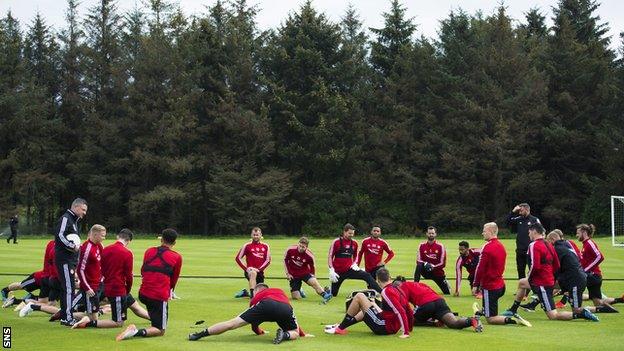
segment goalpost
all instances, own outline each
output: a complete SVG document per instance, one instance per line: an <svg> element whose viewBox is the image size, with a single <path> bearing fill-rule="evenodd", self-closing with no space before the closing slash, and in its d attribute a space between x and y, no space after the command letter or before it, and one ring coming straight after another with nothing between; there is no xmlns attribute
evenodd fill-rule
<svg viewBox="0 0 624 351"><path fill-rule="evenodd" d="M612 243L613 246L624 246L624 196L611 196L611 221Z"/></svg>

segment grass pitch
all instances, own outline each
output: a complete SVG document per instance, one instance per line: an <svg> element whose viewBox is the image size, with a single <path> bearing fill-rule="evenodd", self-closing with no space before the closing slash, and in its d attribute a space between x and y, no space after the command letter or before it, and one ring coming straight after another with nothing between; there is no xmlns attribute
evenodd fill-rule
<svg viewBox="0 0 624 351"><path fill-rule="evenodd" d="M485 326L483 333L477 334L468 329L458 331L445 328L415 328L409 339L402 340L395 336L374 336L363 323L351 327L347 336L324 335L322 325L341 321L344 314L344 298L350 291L364 288L363 282L345 282L339 295L327 305L319 305L320 298L304 284L308 298L292 302L299 322L306 332L317 336L277 345L270 344L277 326L270 322L261 326L271 334L256 337L248 327L191 343L185 339L189 333L200 329L194 327L195 321L206 320L204 326L234 317L247 308L249 299L234 299L233 295L247 284L234 260L236 252L248 238L222 239L191 239L182 237L174 249L183 255L182 275L175 292L183 299L171 301L166 336L156 338L137 338L121 342L113 340L120 329L93 329L71 330L56 323L48 322L48 315L37 312L20 319L12 309L0 309L0 325L12 327L12 349L19 350L232 350L268 350L278 348L292 350L393 350L397 349L446 350L547 350L551 349L576 350L623 350L624 335L621 331L624 314L599 314L601 322L595 323L580 320L570 321L548 321L541 309L534 313L520 312L524 317L533 323L533 328L514 326ZM23 280L28 274L41 269L44 249L47 240L22 238L18 245L0 243L0 285L5 286L11 282ZM606 258L601 266L605 279L622 279L603 282L603 292L609 296L620 296L624 291L624 248L613 248L608 237L596 240ZM420 239L387 239L397 254L388 266L393 275L413 276L415 256ZM266 272L267 282L270 286L289 290L283 271L283 254L286 247L297 242L296 238L270 238L266 240L271 245L272 263ZM499 301L501 312L511 304L516 287L514 240L502 240L508 251L506 272L507 292ZM322 285L328 285L326 262L330 239L312 239L310 248L316 255L317 272ZM464 316L472 314L471 305L474 300L469 294L466 280L462 285L462 296L445 298L450 307ZM457 257L457 244L461 239L439 240L447 247L448 257L446 272L450 283L454 284L454 264ZM147 247L158 245L158 240L136 239L130 246L135 256L135 274L139 274L143 252ZM139 327L148 326L149 322L138 318L130 313L127 324L134 323ZM137 298L140 281L140 277L135 279L132 293ZM473 247L482 245L484 241L474 238L469 240ZM113 238L110 234L104 245L112 244ZM624 304L615 306L624 312ZM425 280L429 284L437 290L433 282ZM106 314L100 318L111 318Z"/></svg>

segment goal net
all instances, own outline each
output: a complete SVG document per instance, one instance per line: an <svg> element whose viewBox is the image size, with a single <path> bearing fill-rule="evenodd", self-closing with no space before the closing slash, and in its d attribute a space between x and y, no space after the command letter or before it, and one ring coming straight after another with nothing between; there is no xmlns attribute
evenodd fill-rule
<svg viewBox="0 0 624 351"><path fill-rule="evenodd" d="M612 242L613 246L624 246L624 196L611 196L611 220Z"/></svg>

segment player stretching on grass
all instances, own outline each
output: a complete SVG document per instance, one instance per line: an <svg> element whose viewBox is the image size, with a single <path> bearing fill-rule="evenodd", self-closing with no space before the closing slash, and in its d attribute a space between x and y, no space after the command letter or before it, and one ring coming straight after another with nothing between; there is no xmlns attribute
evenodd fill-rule
<svg viewBox="0 0 624 351"><path fill-rule="evenodd" d="M450 295L450 288L445 275L444 268L446 264L446 251L444 246L436 241L437 233L436 228L430 225L427 230L427 240L419 245L419 250L416 268L414 274L414 281L419 283L421 276L427 279L432 279L439 287L444 295Z"/></svg>
<svg viewBox="0 0 624 351"><path fill-rule="evenodd" d="M382 307L370 301L363 293L356 294L353 298L341 323L327 326L325 328L325 333L343 335L347 334L348 327L362 321L377 335L391 335L401 331L400 338L408 338L413 326L413 312L405 295L397 287L392 284L389 271L384 268L377 270L377 279L382 289Z"/></svg>
<svg viewBox="0 0 624 351"><path fill-rule="evenodd" d="M471 326L475 332L482 332L483 328L481 323L478 317L468 317L470 318L457 317L452 313L445 300L426 284L415 282L406 282L405 278L401 276L397 276L392 284L398 287L414 307L414 325L428 326L432 325L431 321L439 321L448 327L454 329L463 329Z"/></svg>
<svg viewBox="0 0 624 351"><path fill-rule="evenodd" d="M315 277L315 265L314 256L308 248L309 242L308 238L304 237L299 239L298 245L294 245L287 248L284 257L284 264L286 276L289 281L292 299L298 299L302 298L301 290L302 282L306 282L310 286L323 298L323 303L327 303L332 297L330 292L323 289Z"/></svg>
<svg viewBox="0 0 624 351"><path fill-rule="evenodd" d="M380 238L381 233L381 229L378 225L371 228L371 235L362 241L362 246L359 252L357 260L358 267L360 265L362 258L364 258L365 264L365 271L370 274L374 278L376 278L376 271L384 267L393 258L395 254L386 241ZM384 261L382 260L384 251L388 254Z"/></svg>
<svg viewBox="0 0 624 351"><path fill-rule="evenodd" d="M475 272L475 276L473 286L473 294L476 294L480 288L483 294L482 305L482 311L479 307L477 301L472 305L476 316L484 315L488 323L493 325L516 324L531 326L531 324L516 314L512 316L504 316L498 315L498 300L505 294L505 284L503 278L505 268L506 256L506 251L504 247L497 238L498 230L497 224L493 222L489 222L484 225L482 235L487 242L481 249L481 256Z"/></svg>
<svg viewBox="0 0 624 351"><path fill-rule="evenodd" d="M551 320L569 320L581 318L597 321L597 318L587 310L578 308L574 313L570 312L557 311L553 297L553 289L555 282L555 273L559 272L560 268L559 259L555 250L549 243L544 240L544 235L545 231L541 223L534 223L529 226L529 236L532 241L529 245L528 252L530 267L527 278L520 279L518 283L518 290L515 297L515 300L509 310L505 311L504 315L512 315L516 314L526 290L530 288L539 298L541 304L547 316ZM574 285L579 285L583 282L579 282Z"/></svg>
<svg viewBox="0 0 624 351"><path fill-rule="evenodd" d="M264 282L264 271L269 265L271 261L270 250L269 245L261 241L263 237L261 229L258 227L254 227L251 232L251 241L243 245L237 254L235 258L236 263L243 269L245 278L248 280L249 288L249 294L245 288L235 295L236 298L246 297L250 296L253 297L255 284ZM245 263L242 262L243 257L245 257Z"/></svg>
<svg viewBox="0 0 624 351"><path fill-rule="evenodd" d="M470 286L471 292L473 287L474 275L479 259L481 250L478 248L469 248L469 243L466 241L461 241L459 244L459 256L456 262L456 279L455 290L453 295L457 297L460 291L462 278L462 267L465 267L468 273L468 279ZM476 294L477 298L483 297L480 294Z"/></svg>
<svg viewBox="0 0 624 351"><path fill-rule="evenodd" d="M275 288L269 288L265 283L257 283L254 296L250 301L250 308L233 319L215 324L199 332L190 334L187 338L191 341L196 341L206 336L217 335L251 324L252 329L258 336L266 333L258 326L262 323L268 321L277 323L279 327L273 340L273 344L278 344L285 340L294 340L301 336L305 336L298 324L292 307L286 295L283 290Z"/></svg>
<svg viewBox="0 0 624 351"><path fill-rule="evenodd" d="M329 279L332 283L331 288L331 292L333 296L337 296L341 285L345 279L354 279L367 281L367 287L381 293L381 288L370 274L360 269L356 262L358 245L356 241L352 239L355 232L355 227L350 224L346 224L340 237L336 239L331 243L328 256L329 274Z"/></svg>
<svg viewBox="0 0 624 351"><path fill-rule="evenodd" d="M149 248L145 252L141 271L142 277L142 282L139 292L139 300L146 306L151 322L151 327L143 329L139 329L133 324L129 325L126 330L119 334L116 339L118 341L134 337L142 337L161 336L165 334L168 317L168 302L171 298L171 293L175 287L180 274L182 263L182 258L180 254L172 250L176 242L178 234L174 229L167 228L162 231L161 240L161 246Z"/></svg>

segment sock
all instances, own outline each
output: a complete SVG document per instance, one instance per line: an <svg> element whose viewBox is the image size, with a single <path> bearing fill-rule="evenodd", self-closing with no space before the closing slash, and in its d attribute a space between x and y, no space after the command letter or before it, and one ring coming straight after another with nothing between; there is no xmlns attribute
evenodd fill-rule
<svg viewBox="0 0 624 351"><path fill-rule="evenodd" d="M623 303L624 301L624 299L621 297L617 298L615 298L613 303Z"/></svg>
<svg viewBox="0 0 624 351"><path fill-rule="evenodd" d="M290 340L290 335L288 331L284 331L283 334L283 340Z"/></svg>
<svg viewBox="0 0 624 351"><path fill-rule="evenodd" d="M355 317L350 316L347 314L345 314L345 316L342 322L340 323L339 328L344 330L345 329L352 325L356 324L357 322L355 318Z"/></svg>
<svg viewBox="0 0 624 351"><path fill-rule="evenodd" d="M560 301L562 304L566 304L568 301L568 297L567 295L563 295L563 296Z"/></svg>
<svg viewBox="0 0 624 351"><path fill-rule="evenodd" d="M17 305L25 301L23 300L25 299L14 298L13 305Z"/></svg>
<svg viewBox="0 0 624 351"><path fill-rule="evenodd" d="M32 304L31 306L32 310L36 311L40 311L41 310L41 306L40 305Z"/></svg>
<svg viewBox="0 0 624 351"><path fill-rule="evenodd" d="M9 292L8 287L6 287L2 289L2 293L3 292L6 294L4 295L8 295Z"/></svg>
<svg viewBox="0 0 624 351"><path fill-rule="evenodd" d="M472 325L472 320L477 318L466 318L465 322L465 326L463 327L471 327Z"/></svg>
<svg viewBox="0 0 624 351"><path fill-rule="evenodd" d="M253 298L254 296L254 289L250 289L250 298Z"/></svg>
<svg viewBox="0 0 624 351"><path fill-rule="evenodd" d="M210 336L209 330L207 328L203 330L202 333L204 336Z"/></svg>
<svg viewBox="0 0 624 351"><path fill-rule="evenodd" d="M518 307L520 306L520 302L518 301L514 301L512 306L509 310L514 313L517 313Z"/></svg>
<svg viewBox="0 0 624 351"><path fill-rule="evenodd" d="M505 320L505 324L517 324L517 322L510 317L506 317Z"/></svg>
<svg viewBox="0 0 624 351"><path fill-rule="evenodd" d="M475 314L475 316L484 316L484 313L481 311L476 311Z"/></svg>
<svg viewBox="0 0 624 351"><path fill-rule="evenodd" d="M92 327L96 328L97 326L97 320L92 320L86 324L86 327Z"/></svg>
<svg viewBox="0 0 624 351"><path fill-rule="evenodd" d="M146 329L139 329L135 335L135 336L140 337L145 337L147 336L147 332Z"/></svg>
<svg viewBox="0 0 624 351"><path fill-rule="evenodd" d="M582 318L582 314L580 313L573 312L573 319L575 319Z"/></svg>

